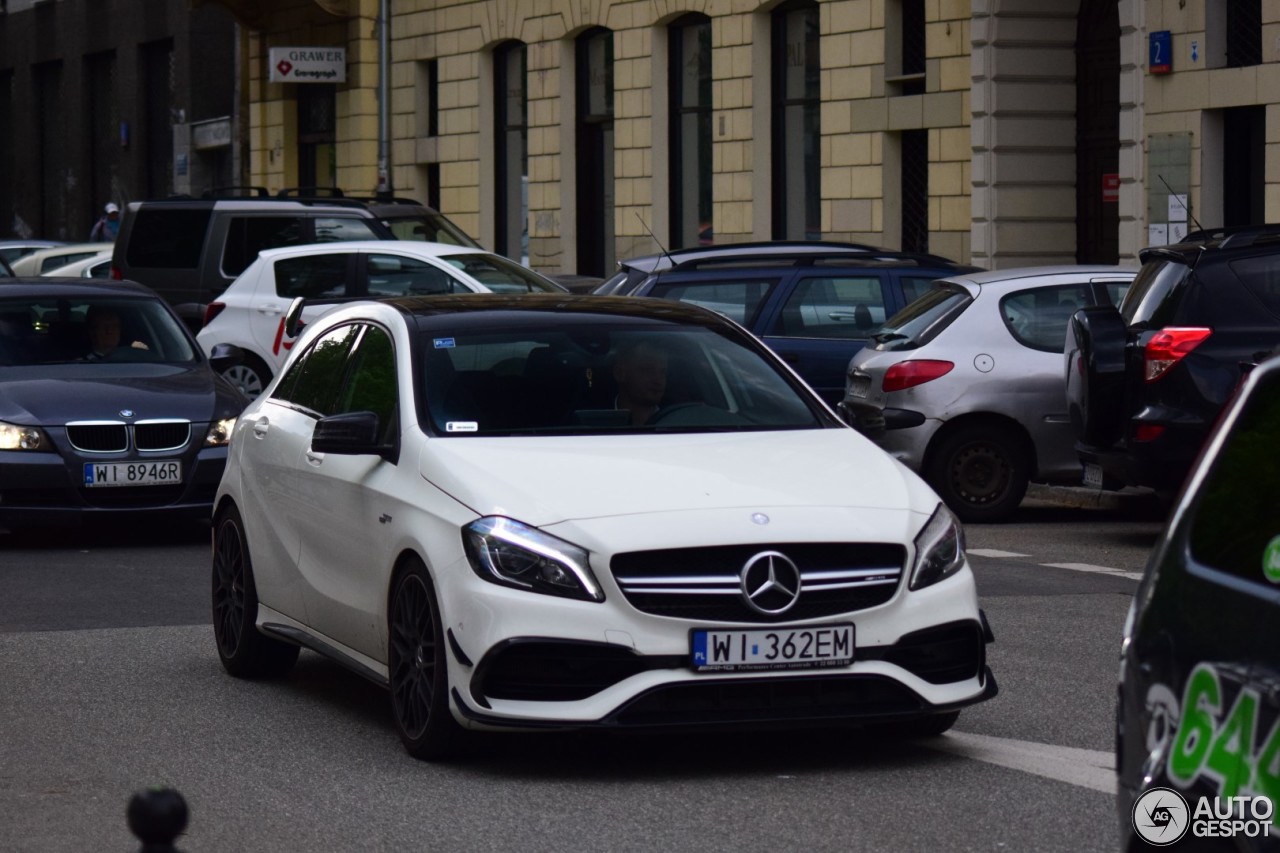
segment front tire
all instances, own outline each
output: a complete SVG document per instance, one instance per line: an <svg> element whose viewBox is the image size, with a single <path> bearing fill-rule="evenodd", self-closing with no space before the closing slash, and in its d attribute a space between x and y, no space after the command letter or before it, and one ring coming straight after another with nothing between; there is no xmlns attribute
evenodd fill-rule
<svg viewBox="0 0 1280 853"><path fill-rule="evenodd" d="M966 426L945 435L932 454L925 478L961 521L968 523L989 523L1007 520L1017 509L1026 493L1029 479L1029 464L1023 442L1013 430L999 424L988 423Z"/></svg>
<svg viewBox="0 0 1280 853"><path fill-rule="evenodd" d="M458 753L465 732L454 718L450 709L446 654L441 615L431 580L425 566L416 558L396 578L390 599L388 632L389 638L388 661L389 683L394 721L406 750L414 757L423 760L448 758Z"/></svg>
<svg viewBox="0 0 1280 853"><path fill-rule="evenodd" d="M216 645L221 663L230 675L240 678L267 678L284 676L294 667L300 651L298 646L268 637L257 630L256 623L258 601L249 551L241 517L235 507L231 507L218 515L214 523L212 570L212 614Z"/></svg>

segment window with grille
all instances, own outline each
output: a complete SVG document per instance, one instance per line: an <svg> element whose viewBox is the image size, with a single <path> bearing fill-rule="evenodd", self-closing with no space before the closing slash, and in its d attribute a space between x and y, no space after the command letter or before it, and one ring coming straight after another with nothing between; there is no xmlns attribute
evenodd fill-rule
<svg viewBox="0 0 1280 853"><path fill-rule="evenodd" d="M901 229L902 251L927 253L929 238L928 209L929 198L928 175L928 130L914 130L901 133Z"/></svg>
<svg viewBox="0 0 1280 853"><path fill-rule="evenodd" d="M887 0L885 7L885 70L887 95L910 95L923 94L926 88L925 15L924 0Z"/></svg>
<svg viewBox="0 0 1280 853"><path fill-rule="evenodd" d="M711 21L702 14L688 14L676 20L669 28L670 50L669 74L671 114L671 222L673 249L713 242L712 214L711 55Z"/></svg>
<svg viewBox="0 0 1280 853"><path fill-rule="evenodd" d="M528 250L527 153L527 48L524 43L512 41L502 45L493 53L495 86L494 101L496 156L496 248L499 253L518 261L527 262Z"/></svg>

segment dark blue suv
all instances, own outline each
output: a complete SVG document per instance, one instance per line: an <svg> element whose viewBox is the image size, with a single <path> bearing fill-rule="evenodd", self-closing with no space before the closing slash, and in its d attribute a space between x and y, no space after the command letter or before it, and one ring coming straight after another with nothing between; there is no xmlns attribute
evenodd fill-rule
<svg viewBox="0 0 1280 853"><path fill-rule="evenodd" d="M871 246L829 242L774 242L726 245L682 250L620 262L618 273L596 289L596 294L648 296L696 304L716 311L749 329L787 362L833 407L843 398L848 362L885 320L928 289L934 279L977 269L933 255L898 252Z"/></svg>

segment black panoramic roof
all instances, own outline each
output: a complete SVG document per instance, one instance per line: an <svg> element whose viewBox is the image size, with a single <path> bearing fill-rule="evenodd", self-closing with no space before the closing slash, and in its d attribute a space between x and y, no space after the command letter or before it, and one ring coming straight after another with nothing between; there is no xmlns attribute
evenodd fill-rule
<svg viewBox="0 0 1280 853"><path fill-rule="evenodd" d="M547 324L549 314L556 314L556 323L595 323L617 319L668 324L732 327L732 323L713 311L694 305L671 300L627 296L615 297L580 294L469 294L448 296L404 297L380 300L418 318L422 327L432 329L465 326L473 323L523 325Z"/></svg>
<svg viewBox="0 0 1280 853"><path fill-rule="evenodd" d="M136 282L93 279L78 277L24 276L0 279L0 298L27 298L45 296L64 298L119 297L125 296L149 298L159 300L159 296L149 288Z"/></svg>

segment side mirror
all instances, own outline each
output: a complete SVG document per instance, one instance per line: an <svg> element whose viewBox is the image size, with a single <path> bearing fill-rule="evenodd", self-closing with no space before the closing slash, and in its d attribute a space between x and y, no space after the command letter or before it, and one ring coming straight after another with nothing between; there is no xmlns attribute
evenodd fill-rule
<svg viewBox="0 0 1280 853"><path fill-rule="evenodd" d="M239 346L226 343L219 343L214 346L209 356L209 361L213 370L218 373L223 373L232 367L241 364L245 359L245 351Z"/></svg>
<svg viewBox="0 0 1280 853"><path fill-rule="evenodd" d="M291 303L285 315L284 331L291 338L296 338L300 333L306 324L302 319L302 312L304 307L305 301L304 297L296 297Z"/></svg>
<svg viewBox="0 0 1280 853"><path fill-rule="evenodd" d="M316 423L311 442L313 452L338 455L377 455L393 463L397 460L398 452L395 446L381 443L379 439L380 427L377 415L368 411L332 415L322 418Z"/></svg>

